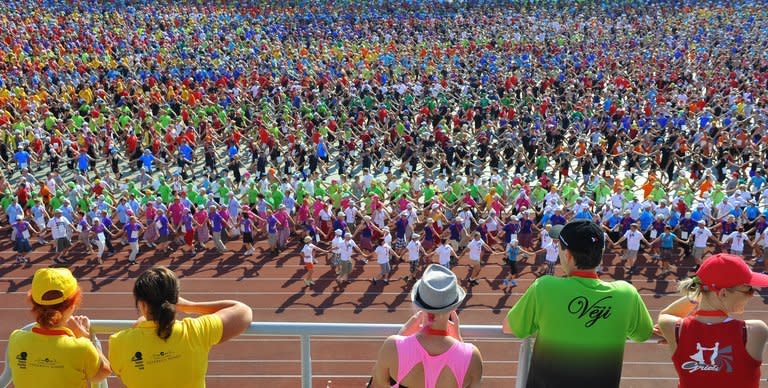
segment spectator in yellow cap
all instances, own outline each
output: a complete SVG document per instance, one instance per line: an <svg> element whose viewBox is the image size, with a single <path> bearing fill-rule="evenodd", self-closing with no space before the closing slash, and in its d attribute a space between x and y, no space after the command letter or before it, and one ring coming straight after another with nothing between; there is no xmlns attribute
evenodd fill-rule
<svg viewBox="0 0 768 388"><path fill-rule="evenodd" d="M18 388L35 387L74 387L81 388L91 383L96 383L103 380L111 373L109 363L103 354L98 340L90 331L90 322L86 316L73 316L75 310L79 307L82 297L77 281L67 268L44 268L36 271L29 296L36 324L31 331L15 330L10 337L8 347L9 362L14 386Z"/></svg>

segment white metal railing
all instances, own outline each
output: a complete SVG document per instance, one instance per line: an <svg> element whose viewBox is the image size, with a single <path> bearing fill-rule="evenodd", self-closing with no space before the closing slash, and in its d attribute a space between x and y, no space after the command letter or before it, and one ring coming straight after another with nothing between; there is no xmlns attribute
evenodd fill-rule
<svg viewBox="0 0 768 388"><path fill-rule="evenodd" d="M312 336L337 337L379 337L383 338L397 333L402 328L402 324L360 324L338 323L308 323L286 322L253 322L243 335L248 336L295 336L300 337L301 347L301 366L302 388L311 388L312 382L311 347L310 340ZM515 337L503 334L500 325L463 325L461 327L461 335L466 338L488 338L514 340ZM522 339L519 355L516 382L516 388L525 387L533 343L533 338ZM136 322L131 320L91 320L91 330L98 334L111 334L124 329L130 328ZM9 365L10 360L6 350L5 368L0 378L0 388L6 388L12 381ZM98 387L107 388L106 380ZM22 330L29 330L33 325L29 324Z"/></svg>

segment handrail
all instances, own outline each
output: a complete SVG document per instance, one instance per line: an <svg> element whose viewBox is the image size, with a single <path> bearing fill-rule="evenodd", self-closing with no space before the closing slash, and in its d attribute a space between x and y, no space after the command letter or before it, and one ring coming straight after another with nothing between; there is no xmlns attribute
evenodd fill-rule
<svg viewBox="0 0 768 388"><path fill-rule="evenodd" d="M402 324L362 324L340 323L309 323L287 322L253 322L243 335L248 336L298 336L301 340L301 354L302 388L311 388L312 378L310 336L336 337L375 337L380 338L395 334L402 328ZM461 325L462 336L466 338L488 338L514 340L514 337L503 334L501 325ZM136 322L132 320L91 320L91 330L97 334L110 334L132 327ZM525 386L527 375L527 361L522 360L529 360L533 341L525 338L520 349L520 357L521 363L517 374L516 387L521 388ZM6 350L6 358L5 368L0 378L0 388L5 388L11 383L12 378L9 366L9 356ZM21 330L29 330L34 324L29 324ZM107 387L104 383L100 387Z"/></svg>

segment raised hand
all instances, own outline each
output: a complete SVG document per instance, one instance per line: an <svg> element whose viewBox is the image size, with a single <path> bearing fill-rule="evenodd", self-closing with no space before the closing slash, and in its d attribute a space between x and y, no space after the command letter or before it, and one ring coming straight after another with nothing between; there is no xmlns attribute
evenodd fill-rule
<svg viewBox="0 0 768 388"><path fill-rule="evenodd" d="M79 315L70 317L66 324L68 328L72 331L76 338L87 337L90 335L90 323L89 318L83 315Z"/></svg>
<svg viewBox="0 0 768 388"><path fill-rule="evenodd" d="M408 336L413 335L417 333L423 329L426 325L427 318L427 314L423 311L419 310L415 314L411 316L408 320L403 326L397 334L403 336Z"/></svg>
<svg viewBox="0 0 768 388"><path fill-rule="evenodd" d="M452 337L462 342L463 342L463 338L461 337L460 330L460 323L458 315L455 310L450 313L448 324L447 327L448 334Z"/></svg>

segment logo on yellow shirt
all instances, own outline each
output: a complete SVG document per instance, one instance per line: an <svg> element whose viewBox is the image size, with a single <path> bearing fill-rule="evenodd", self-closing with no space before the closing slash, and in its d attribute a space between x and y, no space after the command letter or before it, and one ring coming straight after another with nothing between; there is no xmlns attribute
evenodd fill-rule
<svg viewBox="0 0 768 388"><path fill-rule="evenodd" d="M26 369L27 367L27 353L25 352L21 352L16 356L17 364L18 368L22 369Z"/></svg>
<svg viewBox="0 0 768 388"><path fill-rule="evenodd" d="M136 368L140 370L144 370L144 363L143 356L141 352L136 352L134 356L131 359L131 360Z"/></svg>
<svg viewBox="0 0 768 388"><path fill-rule="evenodd" d="M162 351L157 353L152 354L152 359L147 361L148 364L158 363L167 361L181 357L181 355L175 352L166 351Z"/></svg>
<svg viewBox="0 0 768 388"><path fill-rule="evenodd" d="M54 359L46 357L44 358L40 358L33 361L29 362L29 366L32 367L42 368L59 369L64 367L63 364Z"/></svg>

